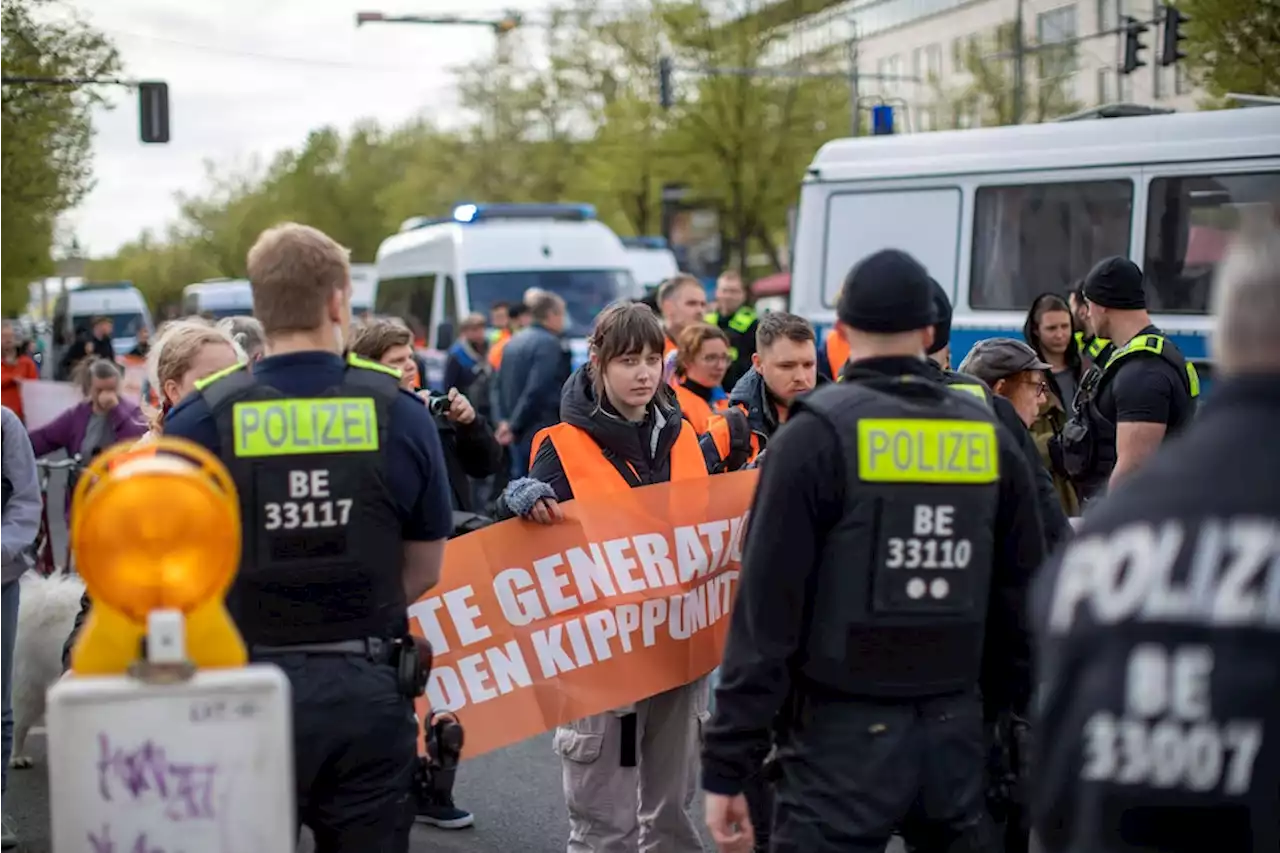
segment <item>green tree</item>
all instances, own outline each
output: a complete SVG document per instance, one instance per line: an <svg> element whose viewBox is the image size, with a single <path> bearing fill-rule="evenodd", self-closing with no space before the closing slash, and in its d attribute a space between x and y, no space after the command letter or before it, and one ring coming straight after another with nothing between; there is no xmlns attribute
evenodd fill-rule
<svg viewBox="0 0 1280 853"><path fill-rule="evenodd" d="M0 122L0 218L0 280L4 314L19 315L27 305L27 286L33 279L52 272L51 252L58 217L81 201L92 186L92 138L91 107L102 99L92 86L68 85L4 84ZM3 0L0 10L2 73L7 76L82 78L108 77L120 70L119 56L107 40L63 5L52 0Z"/></svg>
<svg viewBox="0 0 1280 853"><path fill-rule="evenodd" d="M731 249L727 262L746 270L753 246L761 247L775 270L783 265L777 237L785 227L787 207L794 202L797 186L820 144L839 135L847 120L848 88L841 69L832 65L830 56L783 57L783 33L757 12L771 4L746 0L725 11L723 4L701 3L665 4L661 7L678 66L706 70L692 80L675 118L669 152L680 163L682 180L699 196L720 203L723 232ZM807 79L771 75L771 69L813 74Z"/></svg>
<svg viewBox="0 0 1280 853"><path fill-rule="evenodd" d="M931 81L939 103L943 107L945 124L956 129L971 126L1001 126L1017 123L1017 76L1013 59L993 58L993 54L1007 52L1013 43L1014 23L1001 25L989 39L974 38L960 45L964 67L970 79L961 85L945 87L936 79ZM1028 41L1026 45L1029 52L1024 60L1022 103L1022 121L1036 123L1054 119L1080 109L1081 105L1070 96L1068 87L1076 66L1077 54L1074 46L1045 46L1037 51L1035 44Z"/></svg>
<svg viewBox="0 0 1280 853"><path fill-rule="evenodd" d="M1176 0L1175 4L1189 19L1183 28L1186 39L1183 46L1188 58L1184 61L1193 78L1216 99L1234 93L1280 97L1280 5L1273 0Z"/></svg>

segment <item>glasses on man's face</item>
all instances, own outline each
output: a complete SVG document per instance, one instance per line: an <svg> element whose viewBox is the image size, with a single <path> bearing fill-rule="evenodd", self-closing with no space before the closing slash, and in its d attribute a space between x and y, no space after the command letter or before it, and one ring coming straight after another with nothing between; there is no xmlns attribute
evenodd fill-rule
<svg viewBox="0 0 1280 853"><path fill-rule="evenodd" d="M1043 395L1047 395L1048 391L1048 384L1044 381L1027 381L1023 384L1029 385L1035 388L1037 396Z"/></svg>

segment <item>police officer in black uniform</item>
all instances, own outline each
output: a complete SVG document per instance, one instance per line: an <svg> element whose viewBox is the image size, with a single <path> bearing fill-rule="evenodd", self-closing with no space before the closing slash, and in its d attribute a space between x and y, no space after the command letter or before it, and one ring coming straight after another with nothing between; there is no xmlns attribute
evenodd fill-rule
<svg viewBox="0 0 1280 853"><path fill-rule="evenodd" d="M987 850L996 835L985 809L984 717L1027 704L1030 689L1029 642L1022 619L1026 584L1045 551L1030 477L1011 439L983 403L932 381L924 360L936 319L929 276L918 261L893 249L871 255L851 270L838 305L839 322L853 353L842 380L796 401L793 415L775 437L756 493L737 600L702 761L708 823L722 851L748 850L752 836L742 785L754 773L762 742L776 741L778 774L772 849L781 853L881 853L897 828L918 851Z"/></svg>
<svg viewBox="0 0 1280 853"><path fill-rule="evenodd" d="M1033 596L1042 705L1039 711L1034 801L1038 837L1047 853L1259 853L1280 850L1280 477L1280 446L1274 433L1280 410L1280 233L1274 224L1259 227L1228 252L1216 279L1215 363L1222 373L1196 422L1090 509L1073 544L1038 575Z"/></svg>
<svg viewBox="0 0 1280 853"><path fill-rule="evenodd" d="M256 316L263 324L268 355L248 370L241 366L210 377L166 417L165 434L191 439L220 456L236 482L244 524L241 566L226 603L255 661L275 663L290 677L294 707L296 791L300 823L313 829L317 853L405 853L414 812L411 785L416 765L417 728L411 699L425 686L425 673L407 631L407 606L436 583L452 519L440 443L429 413L417 398L399 389L399 372L376 363L341 356L350 319L351 289L346 251L316 229L289 224L265 231L247 256Z"/></svg>
<svg viewBox="0 0 1280 853"><path fill-rule="evenodd" d="M1142 272L1131 260L1117 256L1100 261L1085 278L1084 294L1089 307L1089 321L1095 331L1111 340L1115 349L1107 360L1086 373L1072 407L1072 414L1056 444L1063 468L1072 480L1083 502L1098 496L1114 479L1136 469L1168 436L1175 435L1192 420L1200 382L1194 368L1171 341L1151 322L1146 306Z"/></svg>

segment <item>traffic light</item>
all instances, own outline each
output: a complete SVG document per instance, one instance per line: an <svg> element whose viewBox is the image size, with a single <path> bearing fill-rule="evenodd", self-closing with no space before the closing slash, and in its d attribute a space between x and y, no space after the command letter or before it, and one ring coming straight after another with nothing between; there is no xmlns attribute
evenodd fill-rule
<svg viewBox="0 0 1280 853"><path fill-rule="evenodd" d="M495 22L493 26L495 34L499 35L503 35L512 31L520 26L522 22L522 17L520 13L512 11L507 11L504 16Z"/></svg>
<svg viewBox="0 0 1280 853"><path fill-rule="evenodd" d="M168 86L163 82L144 82L138 84L139 94L140 134L143 143L156 144L168 143L170 139Z"/></svg>
<svg viewBox="0 0 1280 853"><path fill-rule="evenodd" d="M143 446L122 443L97 456L81 476L73 496L70 537L75 563L94 605L72 652L71 669L77 675L121 675L141 660L150 618L161 610L181 622L184 659L196 667L237 667L247 664L246 648L223 603L238 570L241 546L241 526L238 495L227 469L207 450L183 439L164 437Z"/></svg>
<svg viewBox="0 0 1280 853"><path fill-rule="evenodd" d="M1123 17L1124 41L1123 63L1119 72L1123 75L1128 75L1139 68L1147 65L1146 61L1140 56L1141 52L1146 50L1146 44L1141 41L1141 37L1148 31L1149 27L1133 17L1127 16Z"/></svg>
<svg viewBox="0 0 1280 853"><path fill-rule="evenodd" d="M1159 62L1162 67L1167 67L1175 64L1187 55L1181 50L1181 44L1186 38L1182 31L1182 27L1189 19L1174 6L1167 4L1164 8L1162 39L1162 49Z"/></svg>
<svg viewBox="0 0 1280 853"><path fill-rule="evenodd" d="M659 60L658 68L659 78L659 103L664 110L673 106L672 76L674 68L672 58L663 56Z"/></svg>

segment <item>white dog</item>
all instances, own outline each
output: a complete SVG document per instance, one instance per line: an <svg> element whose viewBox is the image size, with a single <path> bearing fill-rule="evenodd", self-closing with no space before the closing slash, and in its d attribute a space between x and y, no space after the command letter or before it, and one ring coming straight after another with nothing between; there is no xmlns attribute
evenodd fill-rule
<svg viewBox="0 0 1280 853"><path fill-rule="evenodd" d="M21 579L20 612L14 653L12 702L14 717L14 740L10 766L19 769L32 767L33 761L25 752L26 740L31 728L43 720L46 704L46 691L62 674L62 648L72 629L85 586L79 577L60 573L48 578L29 571Z"/></svg>

